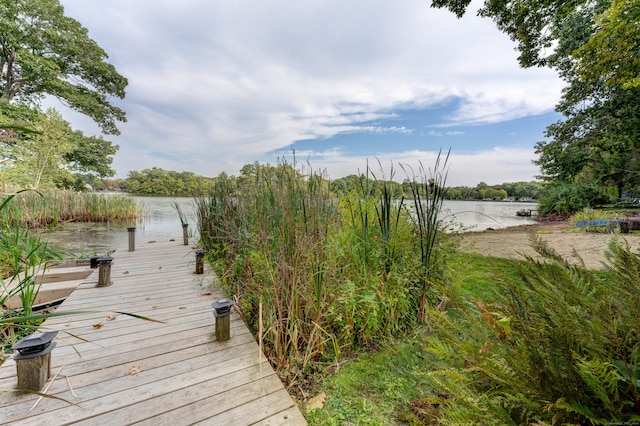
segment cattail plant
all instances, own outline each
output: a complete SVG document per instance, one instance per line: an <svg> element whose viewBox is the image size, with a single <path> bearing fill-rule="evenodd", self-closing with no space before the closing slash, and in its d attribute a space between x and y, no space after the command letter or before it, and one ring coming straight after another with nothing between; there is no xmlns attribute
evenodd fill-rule
<svg viewBox="0 0 640 426"><path fill-rule="evenodd" d="M198 198L197 207L201 243L211 254L210 259L228 296L236 298L238 310L258 336L271 362L292 384L312 373L319 364L339 361L342 355L406 331L415 320L415 276L416 264L409 217L401 201L397 203L387 184L364 175L359 178L359 189L340 199L331 194L329 180L322 171L300 168L283 161L276 166L256 164L245 166L240 177L219 176L209 197Z"/></svg>
<svg viewBox="0 0 640 426"><path fill-rule="evenodd" d="M446 194L446 182L450 150L443 159L440 151L433 168L427 171L421 163L419 169L420 176L417 181L415 175L410 184L413 200L413 218L417 232L417 243L419 248L421 269L420 274L420 287L418 315L419 320L425 320L427 306L428 292L434 281L441 275L443 268L439 251L438 242L443 236L444 226L441 217L442 209Z"/></svg>
<svg viewBox="0 0 640 426"><path fill-rule="evenodd" d="M382 187L378 194L378 201L375 209L384 247L384 266L386 275L390 273L392 264L394 260L394 247L392 237L392 231L397 230L404 204L404 193L399 200L395 200L390 188L389 182L385 177L383 172ZM389 180L393 180L394 174L393 164L390 173Z"/></svg>

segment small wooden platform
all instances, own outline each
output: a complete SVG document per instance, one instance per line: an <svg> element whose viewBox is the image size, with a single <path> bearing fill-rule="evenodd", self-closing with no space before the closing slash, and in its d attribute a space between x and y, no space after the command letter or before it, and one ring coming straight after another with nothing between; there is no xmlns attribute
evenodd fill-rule
<svg viewBox="0 0 640 426"><path fill-rule="evenodd" d="M17 382L15 361L7 360L0 368L0 389L13 391L0 393L0 425L31 425L101 424L106 425L144 424L156 425L278 425L305 425L306 421L269 364L242 320L234 313L231 318L231 340L224 342L215 342L215 324L211 303L224 295L208 286L215 276L205 268L205 275L195 275L195 255L191 247L175 242L139 243L133 253L121 248L115 252L111 272L112 286L96 287L98 276L97 270L73 291L56 312L85 311L89 312L47 319L43 325L46 330L59 330L52 356L52 376L42 391L69 402L15 391ZM126 312L146 316L162 322L150 322L115 312Z"/></svg>
<svg viewBox="0 0 640 426"><path fill-rule="evenodd" d="M523 209L516 211L516 216L522 217L526 217L537 216L537 210L535 209Z"/></svg>

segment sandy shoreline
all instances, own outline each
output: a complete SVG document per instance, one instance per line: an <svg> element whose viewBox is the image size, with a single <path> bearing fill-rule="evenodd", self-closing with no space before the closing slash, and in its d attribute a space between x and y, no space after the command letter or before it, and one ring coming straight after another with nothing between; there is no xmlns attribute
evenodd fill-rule
<svg viewBox="0 0 640 426"><path fill-rule="evenodd" d="M605 260L604 252L612 236L611 234L587 232L583 230L577 230L571 221L559 220L557 221L542 221L536 224L518 226L495 230L490 229L480 232L471 232L463 234L460 249L466 252L473 252L491 256L509 258L522 259L523 255L538 256L530 245L530 234L534 233L544 240L563 257L572 263L579 263L573 254L574 249L589 269L601 269ZM640 235L634 234L623 234L622 236L629 244L633 252L637 252L640 246Z"/></svg>

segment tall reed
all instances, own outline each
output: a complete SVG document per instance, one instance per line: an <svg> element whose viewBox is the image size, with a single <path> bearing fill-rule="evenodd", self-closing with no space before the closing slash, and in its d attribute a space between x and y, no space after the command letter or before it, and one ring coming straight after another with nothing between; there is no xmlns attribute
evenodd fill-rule
<svg viewBox="0 0 640 426"><path fill-rule="evenodd" d="M19 324L9 320L13 313L3 309L9 299L16 296L21 300L22 308L20 316L26 318L32 316L32 308L41 286L36 280L37 274L45 272L39 268L47 260L61 257L59 253L51 249L36 236L32 235L28 229L23 228L18 224L9 225L5 223L0 228L0 271L2 275L0 279L0 323L2 327L0 331L0 345L5 349L15 343L16 339L28 332L33 324L29 319ZM5 211L18 194L11 194L0 205L0 213Z"/></svg>
<svg viewBox="0 0 640 426"><path fill-rule="evenodd" d="M394 169L391 165L389 180L383 174L382 189L379 193L379 200L376 206L376 214L384 246L385 268L385 273L389 273L394 260L394 242L392 238L392 232L397 231L403 209L405 199L404 195L398 200L392 199L392 192L390 183L393 179L394 175Z"/></svg>
<svg viewBox="0 0 640 426"><path fill-rule="evenodd" d="M419 246L421 267L420 274L420 302L418 314L418 318L424 321L426 319L428 292L435 280L440 278L444 269L441 255L444 251L438 249L438 242L442 239L445 226L442 219L442 209L446 194L446 182L448 171L449 150L443 159L441 151L437 157L433 169L426 170L421 163L419 170L419 180L414 175L410 185L413 197L413 217L417 231L417 242Z"/></svg>
<svg viewBox="0 0 640 426"><path fill-rule="evenodd" d="M329 191L330 182L322 172L282 162L276 166L256 165L246 169L240 179L223 175L216 180L212 193L196 201L200 239L227 293L235 296L239 310L254 331L263 330L262 340L270 360L291 384L328 362L336 362L345 354L407 330L415 320L417 283L415 271L419 263L409 215L402 203L394 201L386 185L364 177L359 191L338 199Z"/></svg>
<svg viewBox="0 0 640 426"><path fill-rule="evenodd" d="M133 198L123 195L110 195L62 190L57 190L36 193L32 191L19 194L12 203L7 204L5 208L0 211L0 220L7 225L17 224L24 227L35 228L53 226L60 222L73 220L78 221L104 222L111 221L129 221L136 218L140 214L140 210Z"/></svg>

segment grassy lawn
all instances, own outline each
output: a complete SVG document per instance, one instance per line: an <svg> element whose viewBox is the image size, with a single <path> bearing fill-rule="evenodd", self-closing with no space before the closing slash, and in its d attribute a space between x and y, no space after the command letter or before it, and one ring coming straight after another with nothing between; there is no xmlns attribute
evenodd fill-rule
<svg viewBox="0 0 640 426"><path fill-rule="evenodd" d="M314 391L315 396L324 393L325 401L321 408L312 409L305 407L303 411L310 425L342 425L346 424L361 425L436 424L438 393L426 377L426 373L439 367L439 360L425 350L423 341L429 330L425 327L402 339L381 345L376 352L363 355L354 360L343 363L335 373L321 381ZM517 261L470 254L458 253L450 261L450 268L455 272L454 285L471 298L479 298L486 301L492 298L495 279L501 276L515 277Z"/></svg>
<svg viewBox="0 0 640 426"><path fill-rule="evenodd" d="M350 424L391 425L398 424L399 420L414 417L409 407L411 402L432 394L430 386L424 375L424 371L437 362L432 356L424 353L418 333L401 341L389 343L381 347L377 352L361 356L356 360L345 364L332 376L323 381L317 392L324 392L327 400L321 409L304 412L310 425L339 425Z"/></svg>

